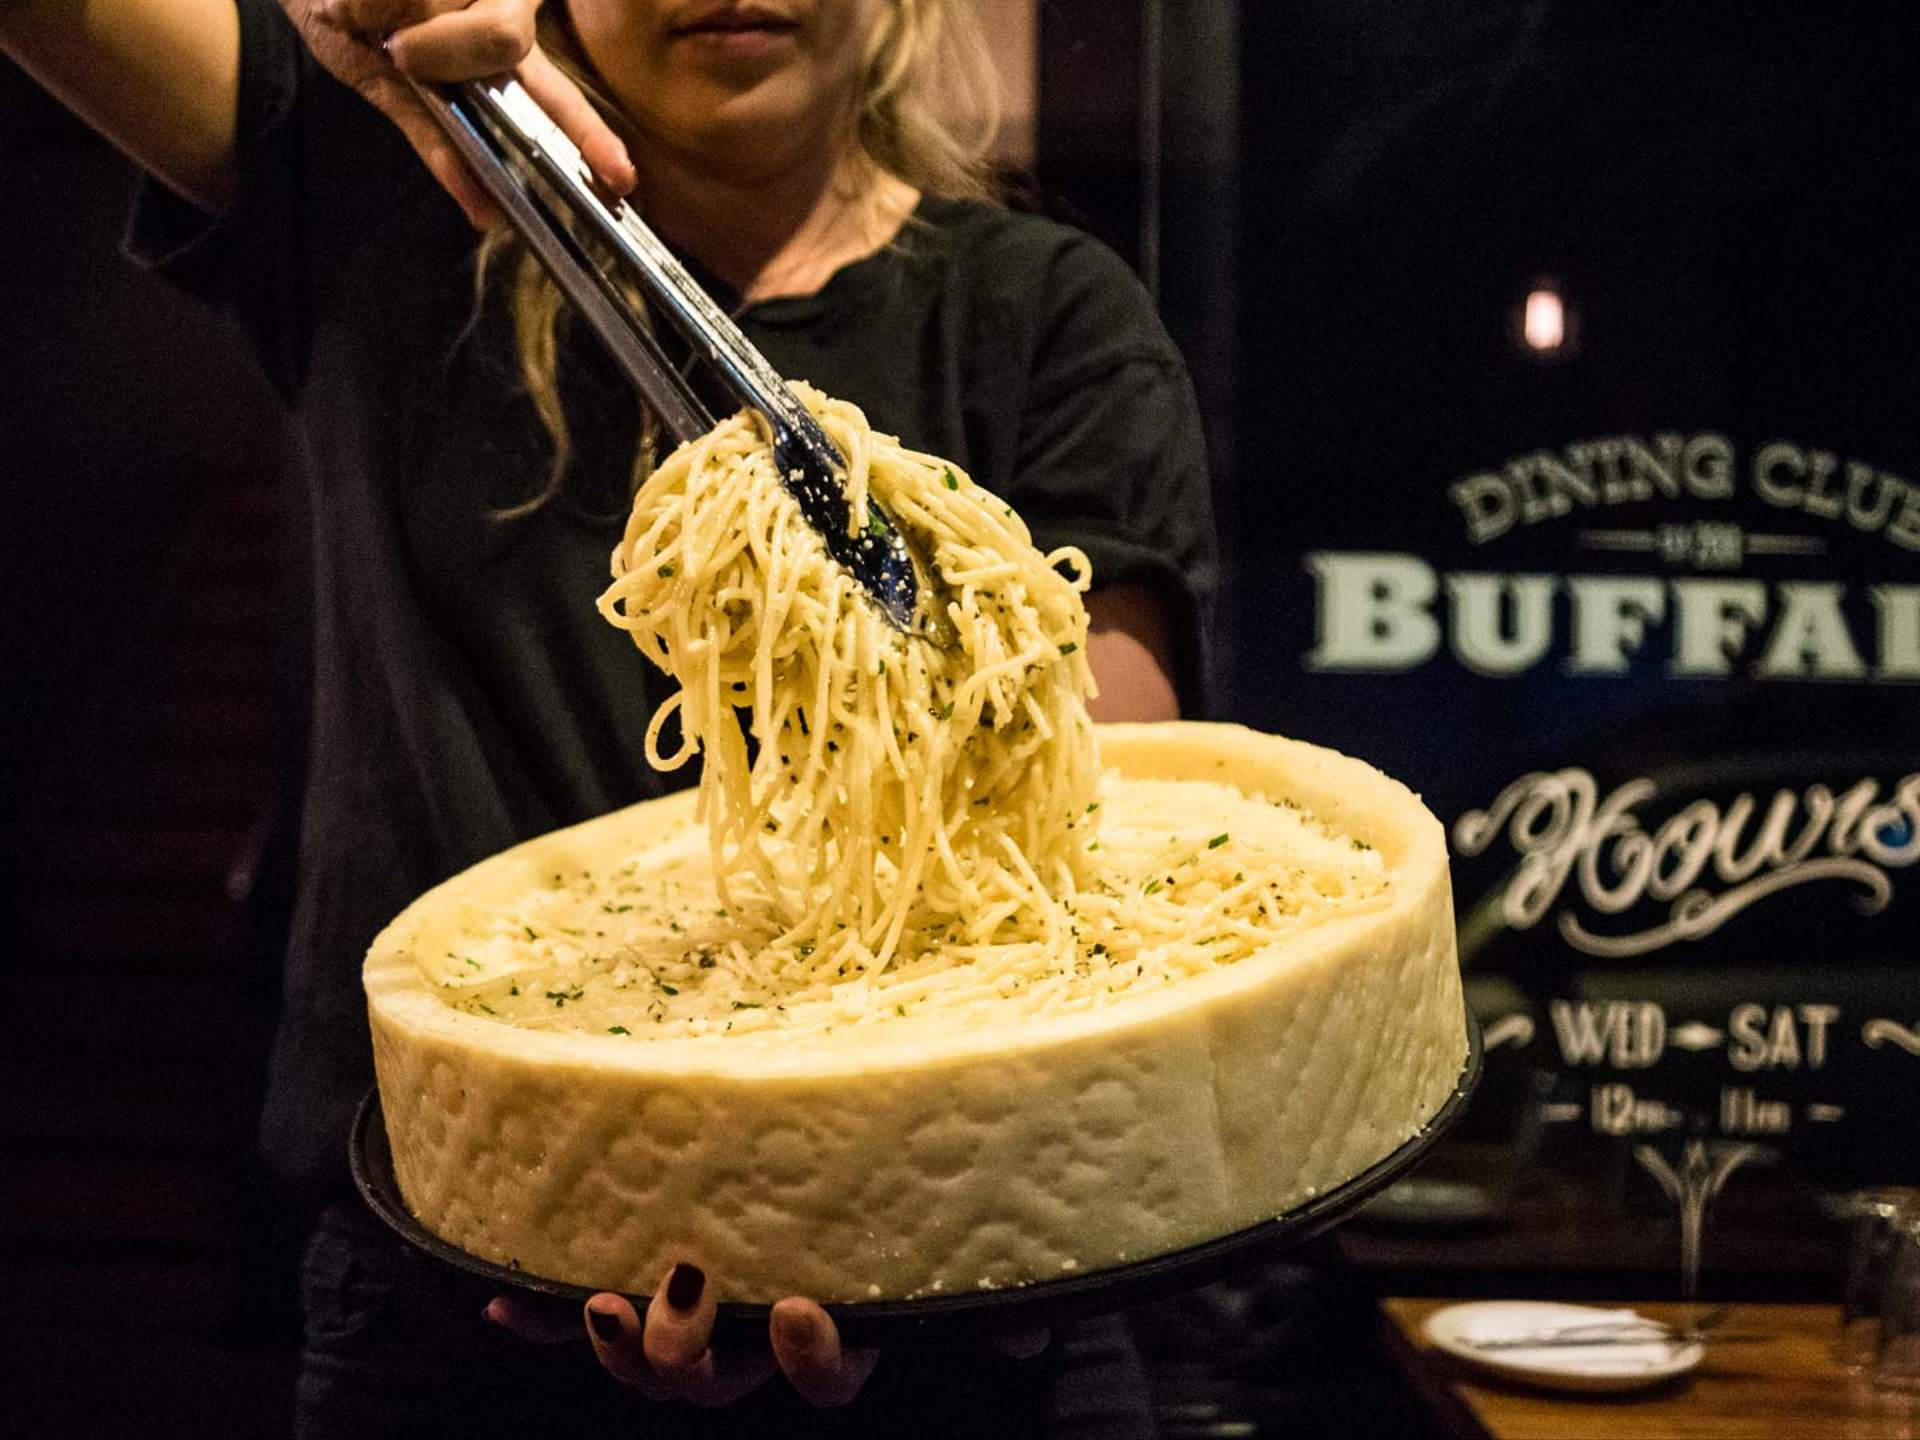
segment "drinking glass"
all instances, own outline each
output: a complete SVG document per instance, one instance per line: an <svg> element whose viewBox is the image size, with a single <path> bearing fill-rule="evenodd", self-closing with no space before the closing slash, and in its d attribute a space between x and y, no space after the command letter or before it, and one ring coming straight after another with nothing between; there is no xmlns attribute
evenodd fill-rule
<svg viewBox="0 0 1920 1440"><path fill-rule="evenodd" d="M1893 1225L1894 1238L1891 1267L1887 1272L1882 1292L1879 1342L1872 1372L1873 1383L1878 1388L1920 1392L1920 1216L1907 1209Z"/></svg>
<svg viewBox="0 0 1920 1440"><path fill-rule="evenodd" d="M1863 1372L1873 1367L1880 1345L1883 1302L1891 1272L1901 1220L1914 1211L1913 1192L1891 1189L1861 1191L1848 1196L1845 1203L1849 1232L1840 1319L1839 1360L1848 1371Z"/></svg>

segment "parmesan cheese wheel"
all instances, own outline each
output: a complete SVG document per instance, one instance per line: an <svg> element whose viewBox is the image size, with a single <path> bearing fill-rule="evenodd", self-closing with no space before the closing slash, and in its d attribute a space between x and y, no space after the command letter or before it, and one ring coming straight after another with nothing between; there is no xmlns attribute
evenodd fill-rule
<svg viewBox="0 0 1920 1440"><path fill-rule="evenodd" d="M1107 827L1171 836L1140 885L1207 897L1252 875L1285 914L1273 939L1215 965L1193 944L1171 970L1143 955L1129 977L1086 964L1065 975L989 972L957 962L890 993L887 976L859 977L787 1007L768 982L687 933L714 913L688 868L704 851L690 793L649 802L520 845L449 880L414 903L378 937L363 968L379 1084L399 1189L426 1228L477 1256L554 1280L643 1294L679 1259L700 1263L729 1300L766 1302L794 1292L826 1301L897 1299L1028 1284L1160 1256L1272 1218L1369 1168L1418 1133L1451 1096L1468 1055L1442 827L1407 789L1353 758L1234 726L1174 723L1099 728ZM1164 857L1191 857L1192 879Z"/></svg>

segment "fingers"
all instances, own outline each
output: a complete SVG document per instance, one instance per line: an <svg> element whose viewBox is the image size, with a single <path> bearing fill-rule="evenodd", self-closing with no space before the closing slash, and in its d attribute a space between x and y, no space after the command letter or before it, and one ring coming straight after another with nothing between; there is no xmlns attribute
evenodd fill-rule
<svg viewBox="0 0 1920 1440"><path fill-rule="evenodd" d="M697 1265L677 1263L647 1310L642 1340L645 1359L656 1376L669 1385L682 1390L698 1389L711 1383L715 1365L709 1343L716 1309L715 1298L706 1286L704 1273Z"/></svg>
<svg viewBox="0 0 1920 1440"><path fill-rule="evenodd" d="M613 194L625 196L635 188L638 176L623 142L575 83L534 42L532 15L521 0L477 0L467 8L438 16L392 34L387 49L393 64L404 73L423 82L462 80L514 69L523 85L580 151L592 172Z"/></svg>
<svg viewBox="0 0 1920 1440"><path fill-rule="evenodd" d="M844 1405L853 1400L872 1372L879 1357L878 1350L844 1350L834 1321L816 1302L796 1297L787 1297L773 1307L770 1319L770 1337L775 1360L797 1393L813 1405L827 1407Z"/></svg>
<svg viewBox="0 0 1920 1440"><path fill-rule="evenodd" d="M612 1376L656 1399L677 1399L704 1406L726 1405L762 1384L774 1372L774 1357L763 1350L751 1353L714 1352L710 1343L716 1304L697 1265L677 1264L647 1309L644 1323L625 1299L611 1294L594 1295L586 1304L587 1328L598 1358Z"/></svg>
<svg viewBox="0 0 1920 1440"><path fill-rule="evenodd" d="M370 74L355 84L356 90L394 123L438 184L460 205L470 223L477 229L486 230L505 219L502 212L437 123L398 75L384 70Z"/></svg>
<svg viewBox="0 0 1920 1440"><path fill-rule="evenodd" d="M313 19L320 24L375 45L396 30L418 24L430 17L464 8L471 0L313 0L307 7Z"/></svg>
<svg viewBox="0 0 1920 1440"><path fill-rule="evenodd" d="M474 0L471 4L439 13L391 32L387 39L388 53L396 66L415 79L427 82L455 82L513 70L534 50L534 8L524 0Z"/></svg>
<svg viewBox="0 0 1920 1440"><path fill-rule="evenodd" d="M634 189L639 178L625 145L574 82L561 71L537 46L527 56L518 73L524 87L579 149L593 174L616 195L625 196Z"/></svg>
<svg viewBox="0 0 1920 1440"><path fill-rule="evenodd" d="M655 1399L673 1399L671 1391L655 1377L646 1361L640 1341L641 1324L630 1303L620 1296L604 1293L593 1296L585 1306L585 1318L589 1339L602 1366L615 1378Z"/></svg>
<svg viewBox="0 0 1920 1440"><path fill-rule="evenodd" d="M579 1322L569 1304L546 1305L502 1294L493 1298L483 1310L484 1319L531 1343L547 1345L577 1340L579 1336Z"/></svg>
<svg viewBox="0 0 1920 1440"><path fill-rule="evenodd" d="M1022 1360L1032 1359L1044 1352L1050 1343L1052 1333L1046 1327L1027 1330L1010 1332L990 1337L994 1348L1011 1359Z"/></svg>
<svg viewBox="0 0 1920 1440"><path fill-rule="evenodd" d="M457 201L476 228L487 229L504 219L498 206L406 83L407 77L420 82L452 82L513 71L577 147L596 178L616 196L633 191L638 177L625 145L581 91L535 44L537 0L287 0L288 8L320 61L395 123L441 187Z"/></svg>

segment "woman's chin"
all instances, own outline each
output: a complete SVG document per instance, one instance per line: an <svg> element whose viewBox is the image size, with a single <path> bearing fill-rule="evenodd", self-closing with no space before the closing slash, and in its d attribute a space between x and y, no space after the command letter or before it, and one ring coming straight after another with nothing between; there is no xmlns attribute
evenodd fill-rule
<svg viewBox="0 0 1920 1440"><path fill-rule="evenodd" d="M778 171L811 158L815 139L824 144L831 131L818 114L776 76L761 84L741 89L718 85L705 86L684 106L676 107L678 124L670 120L667 128L690 150L709 159L716 170Z"/></svg>

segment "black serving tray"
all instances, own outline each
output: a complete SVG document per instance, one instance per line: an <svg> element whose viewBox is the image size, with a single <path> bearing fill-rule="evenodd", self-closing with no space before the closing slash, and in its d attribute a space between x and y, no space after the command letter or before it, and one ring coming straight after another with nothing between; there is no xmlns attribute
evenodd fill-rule
<svg viewBox="0 0 1920 1440"><path fill-rule="evenodd" d="M1453 1094L1422 1132L1362 1173L1276 1218L1180 1251L1111 1268L1003 1289L938 1295L916 1299L826 1304L847 1343L854 1345L917 1343L1054 1326L1190 1289L1272 1257L1325 1232L1416 1166L1462 1115L1482 1073L1480 1026L1470 1009L1466 1015L1469 1055ZM355 1182L370 1208L403 1240L447 1264L494 1283L500 1290L579 1303L597 1290L499 1265L457 1248L426 1229L406 1207L398 1187L378 1092L374 1087L361 1102L350 1137L350 1163ZM726 1302L719 1305L714 1336L722 1343L743 1343L766 1332L769 1305ZM648 1296L627 1297L644 1314Z"/></svg>

